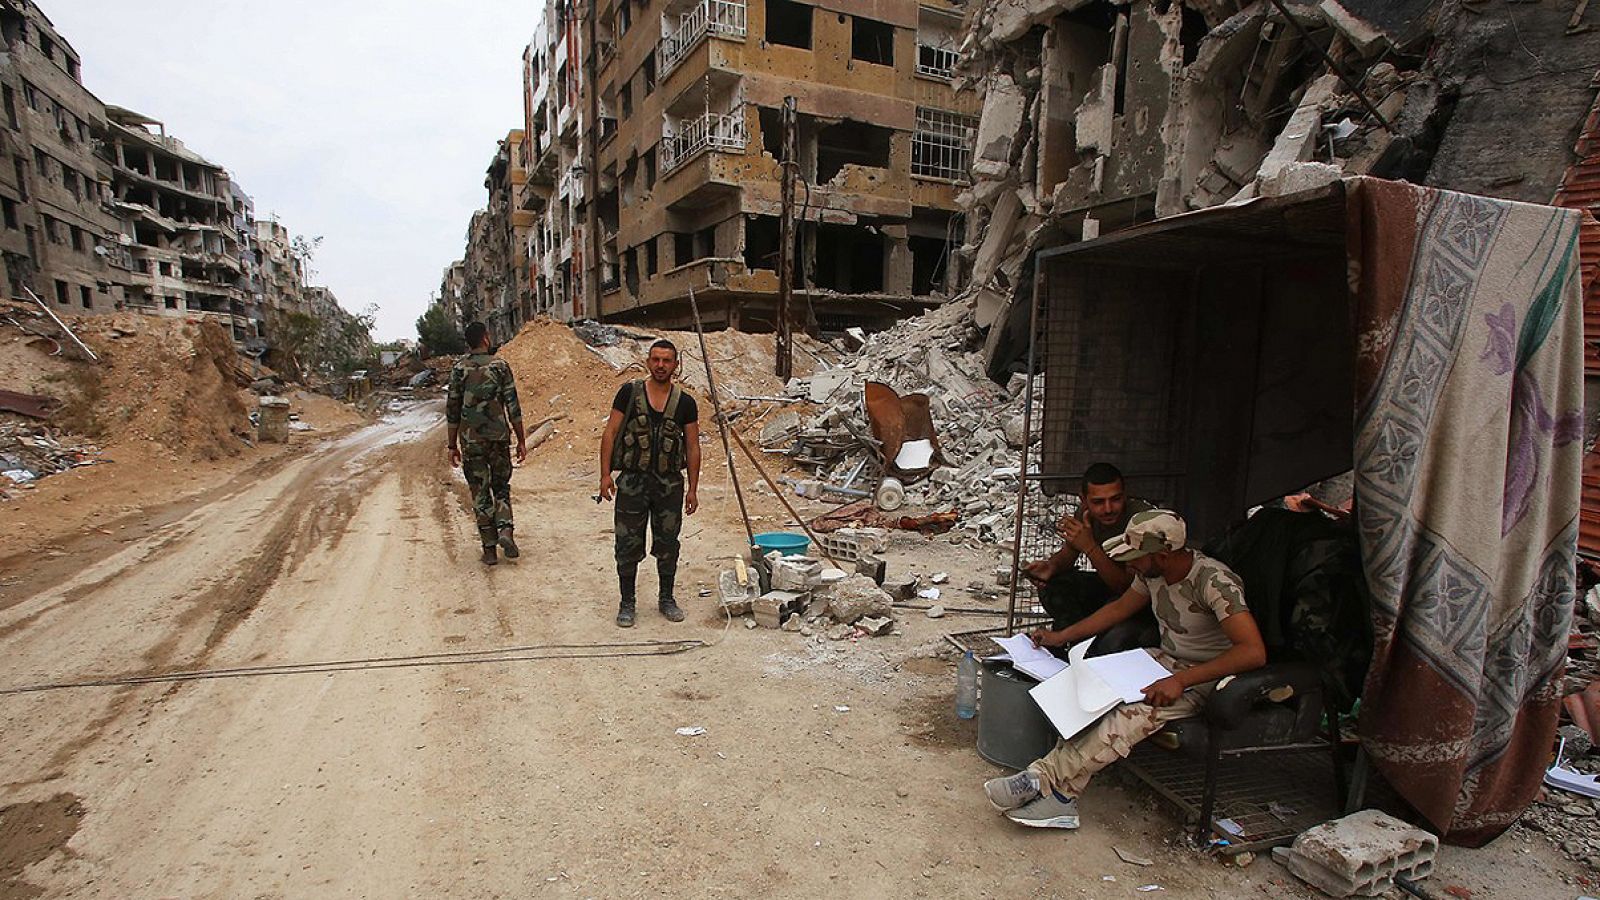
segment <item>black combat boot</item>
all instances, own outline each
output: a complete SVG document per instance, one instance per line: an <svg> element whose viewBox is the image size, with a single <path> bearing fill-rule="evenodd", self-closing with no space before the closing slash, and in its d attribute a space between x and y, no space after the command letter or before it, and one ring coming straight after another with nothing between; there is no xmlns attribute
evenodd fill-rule
<svg viewBox="0 0 1600 900"><path fill-rule="evenodd" d="M627 571L619 570L619 583L621 594L621 600L616 618L616 624L620 627L626 628L633 627L635 620L636 598L636 569Z"/></svg>
<svg viewBox="0 0 1600 900"><path fill-rule="evenodd" d="M506 526L498 530L498 545L504 552L506 559L514 559L519 557L520 551L514 540L512 526Z"/></svg>
<svg viewBox="0 0 1600 900"><path fill-rule="evenodd" d="M683 610L676 604L674 596L674 587L676 568L675 564L663 564L658 562L658 571L660 588L658 592L660 613L671 622L682 622L685 617Z"/></svg>

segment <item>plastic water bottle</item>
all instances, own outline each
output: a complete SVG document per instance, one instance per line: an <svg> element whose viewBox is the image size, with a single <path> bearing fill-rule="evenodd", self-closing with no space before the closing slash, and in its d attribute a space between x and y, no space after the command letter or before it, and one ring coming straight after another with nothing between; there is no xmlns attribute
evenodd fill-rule
<svg viewBox="0 0 1600 900"><path fill-rule="evenodd" d="M977 714L978 686L978 666L972 651L967 651L958 663L955 702L955 712L960 719L971 719Z"/></svg>

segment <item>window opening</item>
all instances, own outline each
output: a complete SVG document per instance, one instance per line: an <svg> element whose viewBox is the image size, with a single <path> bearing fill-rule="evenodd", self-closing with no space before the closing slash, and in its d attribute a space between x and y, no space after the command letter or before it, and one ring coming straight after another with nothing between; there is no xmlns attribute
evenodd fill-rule
<svg viewBox="0 0 1600 900"><path fill-rule="evenodd" d="M813 7L788 0L767 0L765 38L769 43L809 50L812 45L812 31Z"/></svg>
<svg viewBox="0 0 1600 900"><path fill-rule="evenodd" d="M852 38L851 55L853 59L875 64L893 66L894 27L890 24L856 16L852 22Z"/></svg>
<svg viewBox="0 0 1600 900"><path fill-rule="evenodd" d="M818 134L817 182L828 183L848 164L878 168L889 168L891 129L850 120L844 120L821 130Z"/></svg>

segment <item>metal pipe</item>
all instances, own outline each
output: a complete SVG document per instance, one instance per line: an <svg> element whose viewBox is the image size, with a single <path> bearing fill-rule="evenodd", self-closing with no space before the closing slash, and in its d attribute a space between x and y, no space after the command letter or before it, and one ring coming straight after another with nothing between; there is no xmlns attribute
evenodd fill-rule
<svg viewBox="0 0 1600 900"><path fill-rule="evenodd" d="M1394 128L1368 98L1358 85L1344 73L1343 69L1333 59L1327 50L1313 40L1309 31L1289 13L1282 0L1269 0L1273 5L1285 18L1288 24L1297 31L1301 38L1309 45L1315 48L1325 63L1339 79L1357 98L1370 115L1374 117L1385 130L1392 134L1397 134Z"/></svg>
<svg viewBox="0 0 1600 900"><path fill-rule="evenodd" d="M52 309L30 289L25 285L21 285L24 291L72 340L81 350L88 355L91 361L98 362L99 358L85 343L81 341L66 323L56 315Z"/></svg>
<svg viewBox="0 0 1600 900"><path fill-rule="evenodd" d="M752 554L757 553L753 532L728 439L729 427L720 410L710 358L705 339L697 302L692 284L687 290L708 384L708 391L713 413L723 444L731 481L736 497Z"/></svg>

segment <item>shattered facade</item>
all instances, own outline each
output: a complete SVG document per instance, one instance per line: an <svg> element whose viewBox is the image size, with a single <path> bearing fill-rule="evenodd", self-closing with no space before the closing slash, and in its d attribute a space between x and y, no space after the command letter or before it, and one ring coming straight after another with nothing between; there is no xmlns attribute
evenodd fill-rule
<svg viewBox="0 0 1600 900"><path fill-rule="evenodd" d="M989 330L985 351L992 378L1015 370L1025 339L1032 256L1037 249L1092 238L1142 222L1230 202L1306 189L1342 176L1368 174L1518 200L1550 203L1569 160L1577 128L1595 93L1588 83L1600 54L1600 29L1571 26L1572 10L1541 4L1458 6L1423 0L1259 3L1217 0L986 0L972 18L962 44L962 78L985 91L970 190L961 198L969 220L962 256L971 260L976 322ZM1505 84L1539 83L1536 95L1504 89Z"/></svg>
<svg viewBox="0 0 1600 900"><path fill-rule="evenodd" d="M20 297L25 286L57 310L79 313L111 312L123 305L128 259L117 239L118 221L104 204L110 199L108 166L95 152L95 142L105 128L105 106L82 85L80 58L34 3L24 0L0 1L0 31L6 47L0 62L0 88L5 106L0 121L5 160L0 163L0 210L4 216L0 235L0 262L7 291Z"/></svg>
<svg viewBox="0 0 1600 900"><path fill-rule="evenodd" d="M127 305L157 315L213 317L240 344L261 338L261 315L244 269L242 235L236 226L231 179L222 167L203 158L166 133L163 123L119 107L106 107L107 131L100 147L112 170L112 205L120 217L124 245L131 253Z"/></svg>

